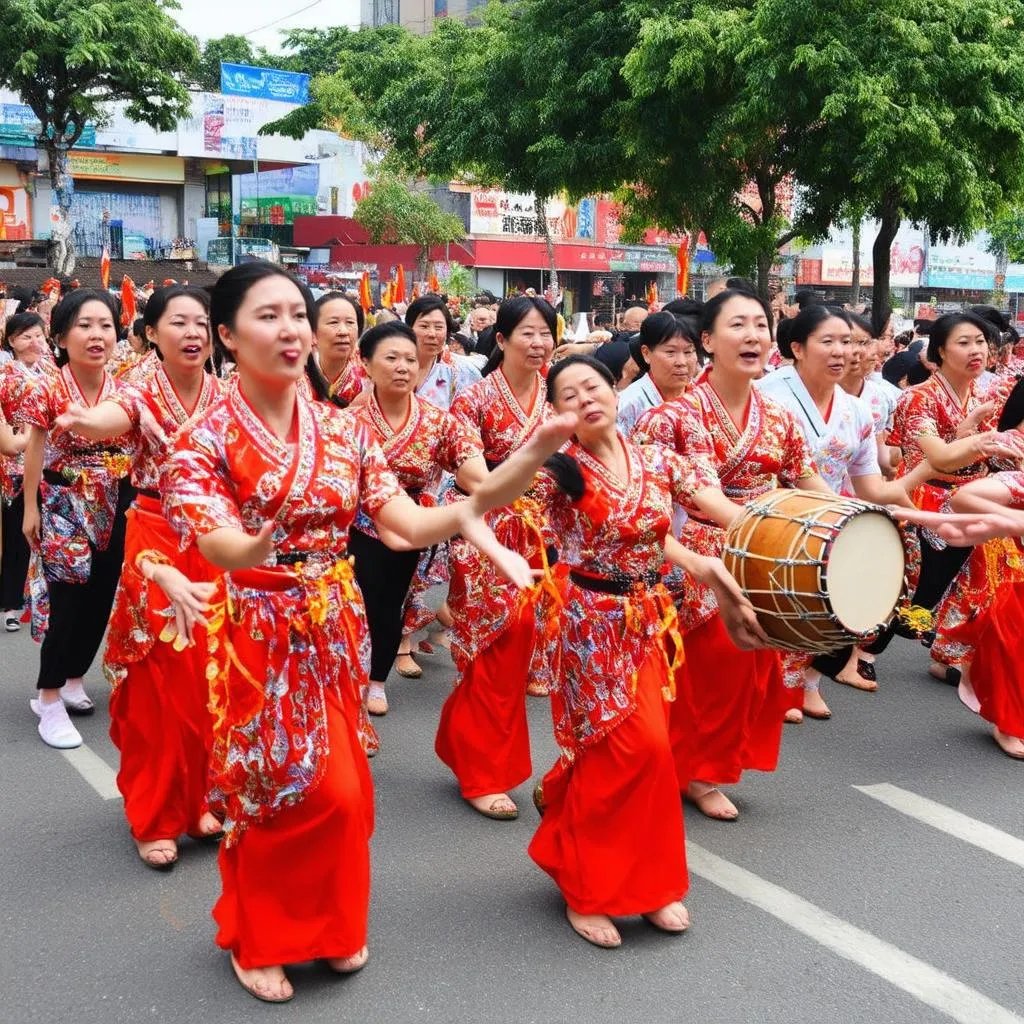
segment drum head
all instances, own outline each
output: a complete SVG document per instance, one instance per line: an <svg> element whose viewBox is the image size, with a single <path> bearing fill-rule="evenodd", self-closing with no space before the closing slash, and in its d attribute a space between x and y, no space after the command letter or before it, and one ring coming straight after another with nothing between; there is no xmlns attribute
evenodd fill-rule
<svg viewBox="0 0 1024 1024"><path fill-rule="evenodd" d="M834 615L848 631L863 634L888 621L902 593L905 573L905 554L900 534L894 522L882 513L866 512L854 516L842 526L829 551L826 566L826 588Z"/></svg>

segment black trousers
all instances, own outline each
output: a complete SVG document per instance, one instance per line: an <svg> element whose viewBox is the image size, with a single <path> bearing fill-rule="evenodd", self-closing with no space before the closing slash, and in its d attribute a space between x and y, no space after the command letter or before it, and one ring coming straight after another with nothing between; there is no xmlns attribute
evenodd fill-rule
<svg viewBox="0 0 1024 1024"><path fill-rule="evenodd" d="M125 512L134 491L123 481L109 544L103 552L92 547L91 573L86 583L48 582L50 612L47 630L40 648L40 667L36 689L61 688L68 678L80 678L87 673L101 646L111 611L124 557L125 533Z"/></svg>
<svg viewBox="0 0 1024 1024"><path fill-rule="evenodd" d="M940 550L934 549L924 537L920 537L921 555L921 571L917 587L911 600L912 604L934 611L970 557L971 548L946 547ZM837 652L816 657L813 664L817 670L832 678L845 666L852 652L852 647L847 647ZM874 655L882 653L887 647L895 634L895 629L890 624L865 650Z"/></svg>
<svg viewBox="0 0 1024 1024"><path fill-rule="evenodd" d="M0 608L4 611L20 609L24 606L24 590L30 556L30 547L22 532L22 526L24 510L24 497L22 492L8 505L5 501L2 506L2 554L0 554Z"/></svg>
<svg viewBox="0 0 1024 1024"><path fill-rule="evenodd" d="M355 560L354 573L365 602L371 642L371 658L370 679L379 682L386 681L398 652L402 633L402 609L421 554L420 551L395 552L379 540L353 528L349 535L349 549Z"/></svg>

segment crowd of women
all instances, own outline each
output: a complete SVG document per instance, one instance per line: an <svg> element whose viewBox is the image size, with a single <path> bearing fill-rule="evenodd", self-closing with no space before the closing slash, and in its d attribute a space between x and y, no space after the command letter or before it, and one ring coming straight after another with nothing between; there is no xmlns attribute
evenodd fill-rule
<svg viewBox="0 0 1024 1024"><path fill-rule="evenodd" d="M71 716L95 710L83 681L102 644L125 813L141 861L159 871L174 867L180 836L221 840L217 938L245 990L268 1002L293 998L284 965L317 958L344 974L366 964L373 792L369 760L380 748L371 717L388 713L388 674L419 675L412 641L435 618L426 591L447 588L434 638L448 636L458 679L440 710L435 747L468 805L489 819L509 820L520 812L510 793L533 776L526 695L549 695L559 758L533 791L541 819L528 853L562 891L571 928L599 947L621 944L614 918L639 914L667 934L689 928L682 794L710 818L733 821L739 812L720 787L777 767L784 723L832 715L819 689L822 674L866 691L879 688L875 663L896 630L932 645L933 673L958 685L961 699L990 723L1004 752L1024 759L1024 687L1014 675L1013 624L1024 596L1019 537L1024 519L1023 395L1006 348L1016 342L994 309L948 314L930 326L923 383L901 391L879 375L882 345L865 319L814 301L775 325L768 306L740 280L701 303L680 299L658 312L630 311L632 334L586 352L561 345L555 309L533 294L510 298L476 324L480 345L459 345L446 302L430 294L368 328L357 299L338 292L314 298L282 268L257 261L227 271L210 291L172 284L149 296L133 342L119 340L120 308L107 290L70 289L53 308L8 318L0 380L0 449L4 454L2 599L7 629L18 630L24 613L41 645L35 712L42 741L59 749L82 743ZM749 501L780 487L855 496L892 507L906 523L909 594L907 614L863 645L820 658L771 650L752 608L720 560L726 531Z"/></svg>

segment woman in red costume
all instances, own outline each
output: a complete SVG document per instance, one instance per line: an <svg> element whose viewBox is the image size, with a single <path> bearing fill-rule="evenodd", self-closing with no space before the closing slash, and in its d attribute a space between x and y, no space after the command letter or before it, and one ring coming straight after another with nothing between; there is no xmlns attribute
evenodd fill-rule
<svg viewBox="0 0 1024 1024"><path fill-rule="evenodd" d="M21 404L21 422L31 428L25 453L23 532L34 552L28 580L34 639L41 639L38 698L30 703L40 719L38 729L43 741L56 748L75 748L83 742L67 713L92 714L96 705L84 690L83 679L102 643L120 574L124 547L124 514L132 496L128 474L135 456L136 440L127 434L103 445L56 426L58 418L72 405L93 406L115 394L119 386L105 369L116 342L116 311L111 296L105 291L77 289L65 296L53 311L51 327L60 349L60 370L33 385Z"/></svg>
<svg viewBox="0 0 1024 1024"><path fill-rule="evenodd" d="M262 1001L283 1002L294 995L282 965L321 957L342 974L360 969L368 959L369 840L373 826L372 782L357 731L369 649L364 607L347 554L348 530L360 505L386 543L421 549L459 532L485 544L522 585L531 578L524 560L497 546L478 514L488 509L475 498L447 508L420 508L405 494L368 430L349 413L304 398L296 388L312 345L313 300L308 291L276 265L253 261L222 275L211 295L213 337L229 351L239 371L221 398L174 444L160 476L164 511L186 548L193 547L224 572L211 603L207 669L214 720L211 800L224 811L224 839L219 858L223 890L214 910L220 947L230 951L232 967L244 988ZM567 436L566 423L557 422L522 456L531 470Z"/></svg>
<svg viewBox="0 0 1024 1024"><path fill-rule="evenodd" d="M364 325L364 313L356 298L342 292L329 292L317 299L316 342L317 361L328 385L330 398L338 398L343 406L348 406L369 385L357 348Z"/></svg>
<svg viewBox="0 0 1024 1024"><path fill-rule="evenodd" d="M680 538L690 548L707 556L720 556L725 529L745 503L783 485L829 494L828 486L818 475L795 417L754 388L771 346L768 316L762 300L748 293L727 289L705 304L701 343L714 360L685 398L651 411L638 425L639 437L670 446L690 457L712 463L722 492L706 488L691 505ZM712 592L690 580L679 604L687 656L676 678L681 697L673 704L671 729L681 787L704 815L721 820L735 820L739 811L718 787L738 783L744 770L773 771L777 767L785 712L802 704L802 689L784 686L780 657L775 651L738 651L728 638Z"/></svg>
<svg viewBox="0 0 1024 1024"><path fill-rule="evenodd" d="M974 423L987 398L977 394L976 383L987 361L989 324L969 312L943 315L934 323L929 340L928 357L939 369L925 382L906 393L902 418L903 469L908 472L926 461L936 471L913 495L916 506L926 511L946 512L959 488L988 474L988 458L1018 459L1020 453L1012 435L998 432L993 416L980 422L980 433ZM914 602L927 608L938 606L936 640L932 648L932 675L956 684L961 679L961 666L971 660L973 621L990 604L1000 584L1022 578L1017 547L1004 539L994 539L970 551L937 543L925 531L921 541L921 571Z"/></svg>
<svg viewBox="0 0 1024 1024"><path fill-rule="evenodd" d="M559 666L552 694L554 729L562 757L545 777L537 800L544 813L529 854L556 881L566 901L569 923L583 938L599 946L616 947L622 940L611 918L641 914L656 927L675 934L688 928L689 917L681 902L687 889L682 806L668 727L668 706L674 695L673 662L683 657L675 609L661 578L666 557L714 590L733 639L745 646L759 646L763 639L753 611L719 560L695 554L676 542L670 531L673 503L688 499L701 482L683 458L657 445L638 447L622 438L616 430L616 394L610 371L591 357L573 356L555 366L548 376L547 395L557 412L578 415L575 438L539 473L531 492L557 534L568 572L546 586L556 591ZM479 488L493 501L494 479Z"/></svg>
<svg viewBox="0 0 1024 1024"><path fill-rule="evenodd" d="M124 799L125 813L141 859L156 870L169 870L177 860L177 837L187 833L200 838L220 831L220 823L207 807L208 764L211 735L206 668L205 632L191 630L200 605L211 595L215 569L193 550L180 553L176 536L162 513L158 489L160 468L168 452L168 439L195 423L219 396L219 381L203 369L210 355L207 293L200 288L178 285L155 290L144 311L144 331L160 356L155 372L140 387L125 386L95 407L70 406L56 425L96 441L123 435L136 437L137 451L131 479L137 493L127 518L124 566L110 622L104 668L111 685L111 737L121 756L117 783Z"/></svg>
<svg viewBox="0 0 1024 1024"><path fill-rule="evenodd" d="M525 690L529 682L548 678L552 653L539 644L535 608L521 604L507 582L470 546L457 540L451 544L451 583L448 601L454 615L452 654L459 677L443 708L435 744L436 753L456 775L462 797L482 815L499 820L515 819L519 810L507 792L526 781L532 773ZM496 324L496 338L502 362L491 374L456 397L451 411L481 439L488 467L495 468L524 446L549 414L541 371L552 354L557 323L553 308L543 299L519 295L500 304ZM501 542L541 567L545 546L555 541L528 498L492 516L490 521Z"/></svg>
<svg viewBox="0 0 1024 1024"><path fill-rule="evenodd" d="M459 419L419 399L413 392L417 368L416 336L408 326L396 320L370 329L359 341L360 352L372 390L369 398L355 412L381 447L389 465L407 493L418 504L431 505L443 472L452 474L458 487L467 494L488 474L479 437ZM371 638L371 660L368 705L369 714L384 715L389 709L384 685L392 667L402 635L403 607L421 552L391 550L377 537L370 517L360 511L349 534L349 547L355 558L355 574L365 601Z"/></svg>
<svg viewBox="0 0 1024 1024"><path fill-rule="evenodd" d="M3 613L5 631L12 632L19 630L31 549L22 532L24 501L22 486L24 472L23 455L0 458L0 499L2 503L0 567L0 609ZM27 312L11 315L3 329L3 349L14 357L0 368L0 411L8 424L19 425L21 402L32 385L49 370L55 369L52 360L44 357L47 347L43 320L36 314Z"/></svg>

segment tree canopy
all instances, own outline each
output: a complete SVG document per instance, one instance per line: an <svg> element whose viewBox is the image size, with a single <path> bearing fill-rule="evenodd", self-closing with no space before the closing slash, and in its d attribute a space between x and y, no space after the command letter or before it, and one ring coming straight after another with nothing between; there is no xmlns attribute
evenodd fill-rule
<svg viewBox="0 0 1024 1024"><path fill-rule="evenodd" d="M228 34L221 37L210 39L203 45L193 80L198 89L218 93L221 83L221 62L254 66L267 66L265 53L259 56L245 36Z"/></svg>
<svg viewBox="0 0 1024 1024"><path fill-rule="evenodd" d="M446 211L429 195L424 192L411 190L402 180L388 173L379 174L368 195L356 205L355 220L365 228L374 244L410 244L418 246L419 278L425 278L429 259L429 252L432 247L462 240L465 234L463 224L459 217Z"/></svg>
<svg viewBox="0 0 1024 1024"><path fill-rule="evenodd" d="M74 268L74 252L68 220L71 198L66 152L77 144L88 122L102 121L109 103L125 100L127 117L161 130L171 130L190 113L190 98L183 82L190 79L199 55L194 40L181 30L169 13L178 6L170 0L7 0L0 23L0 51L8 55L0 64L0 85L15 91L32 110L41 123L40 147L47 153L60 219L54 227L51 264L58 273L68 273Z"/></svg>

